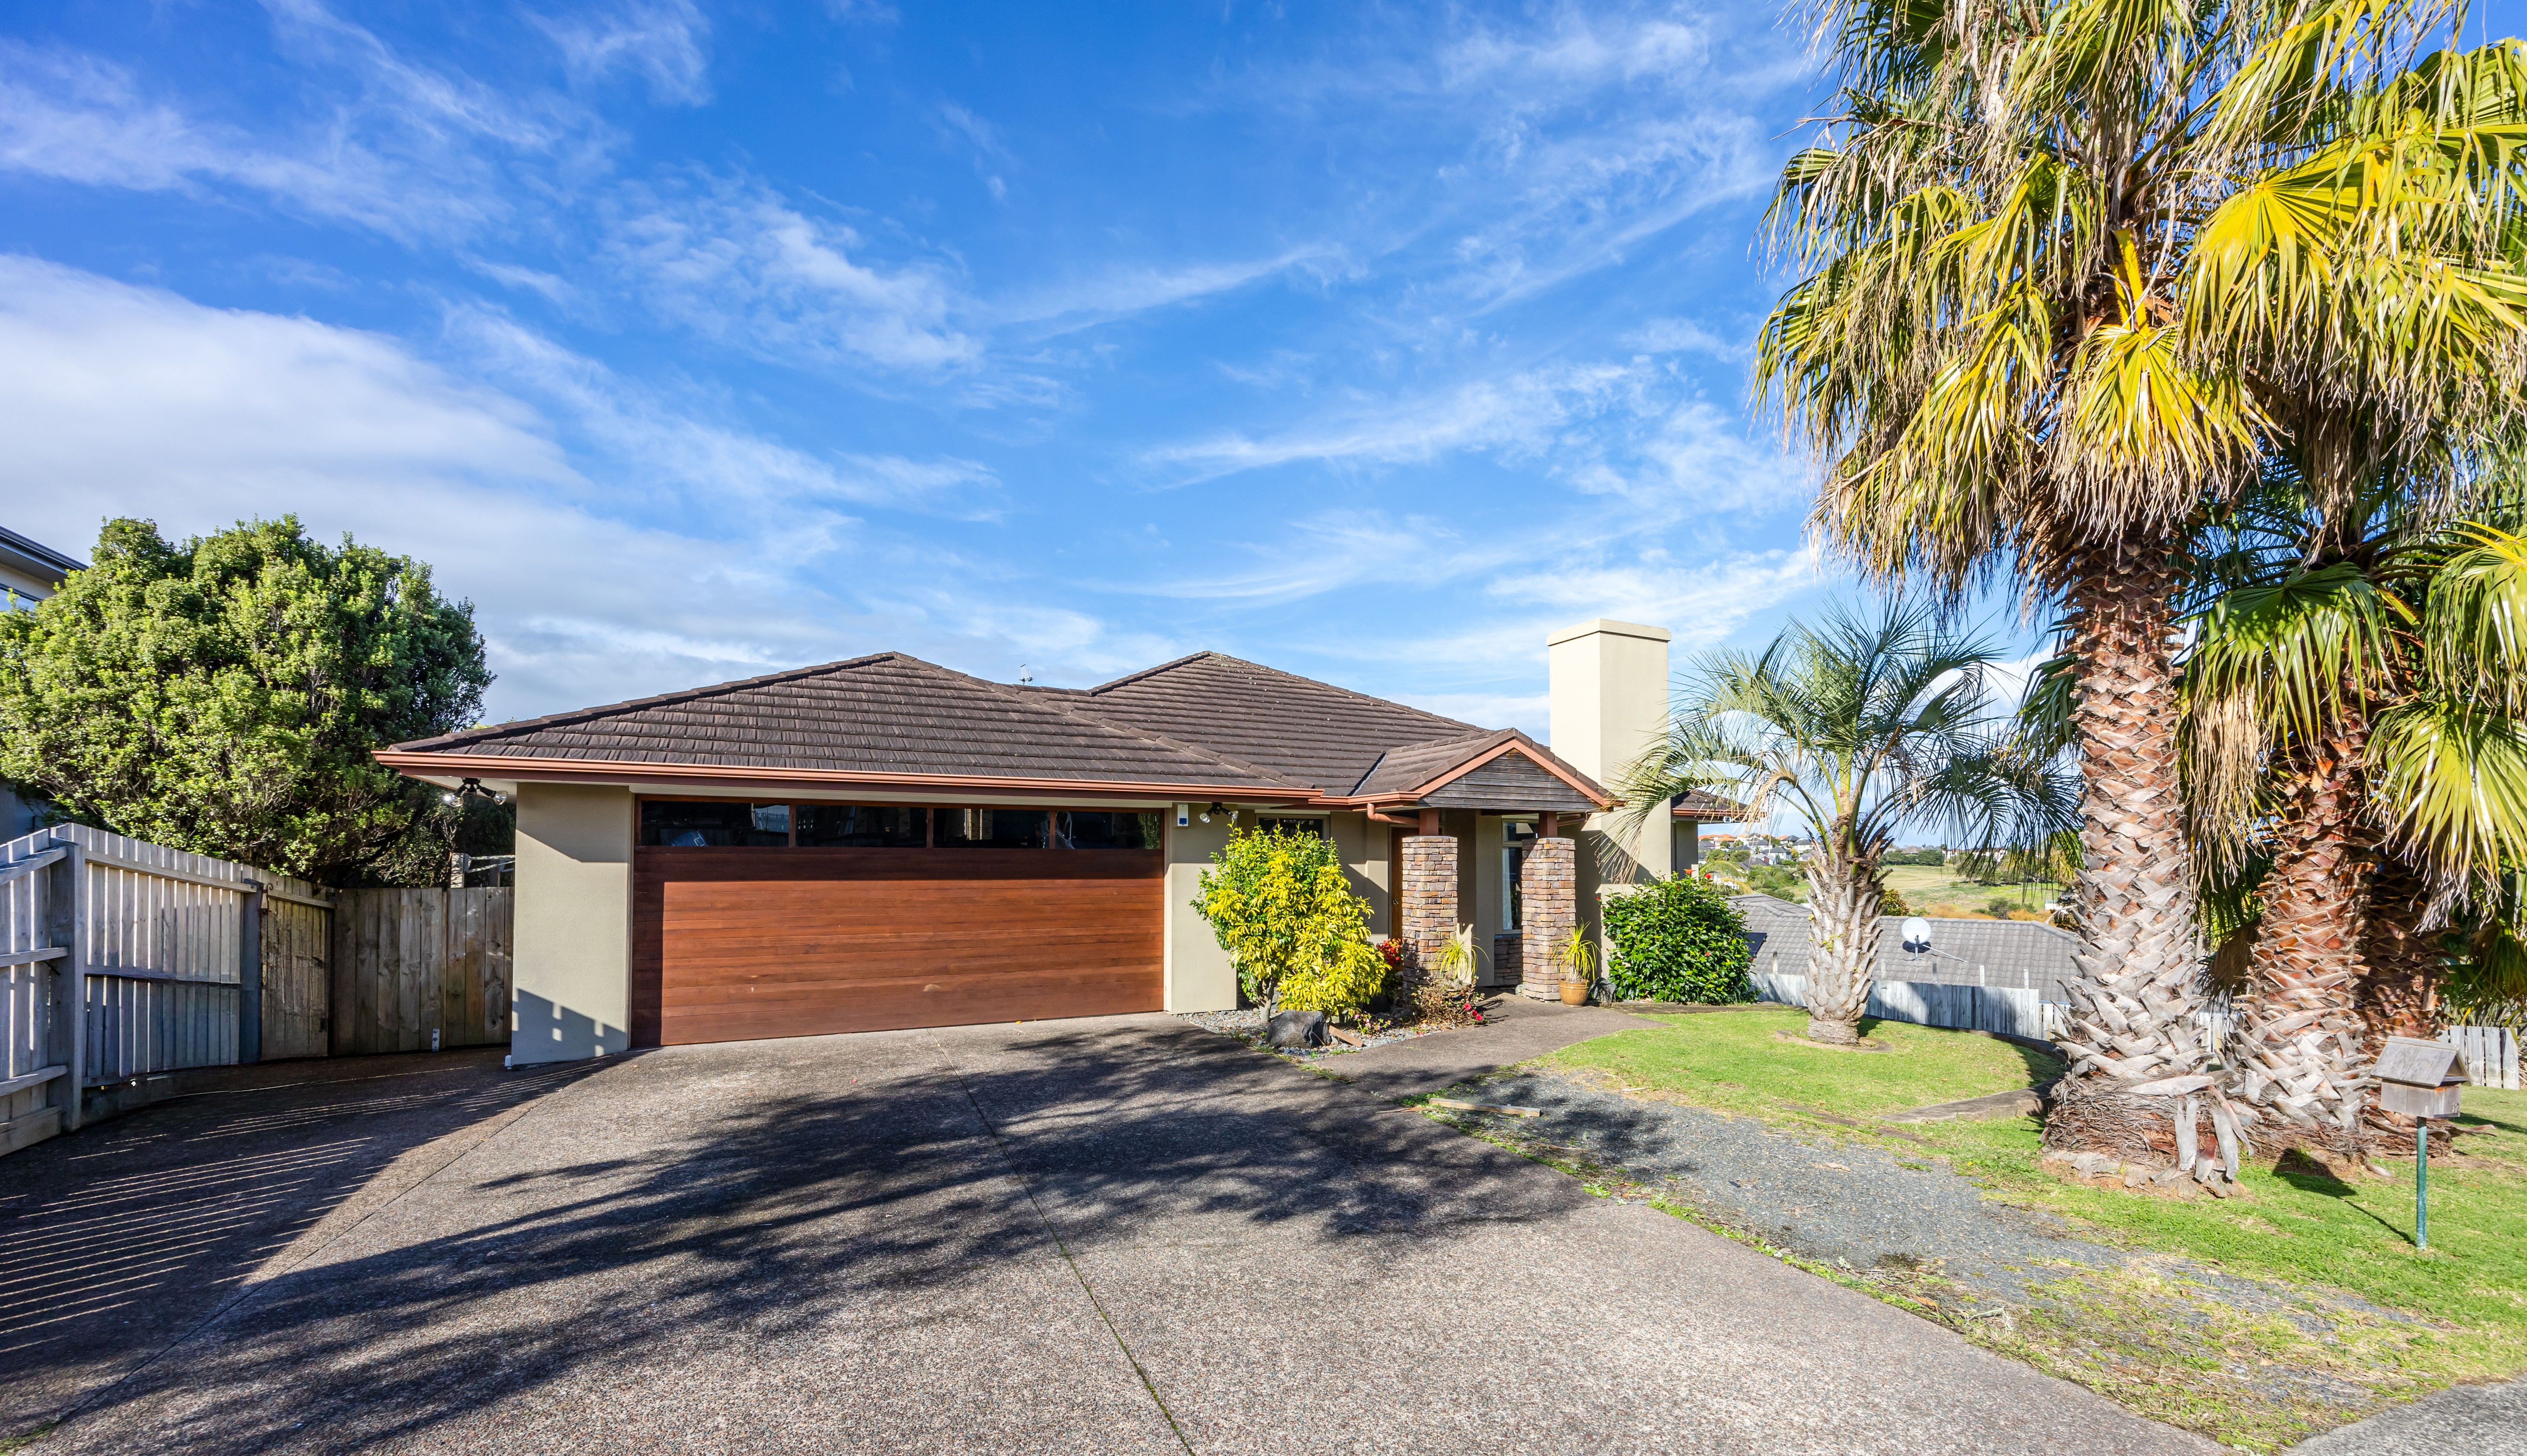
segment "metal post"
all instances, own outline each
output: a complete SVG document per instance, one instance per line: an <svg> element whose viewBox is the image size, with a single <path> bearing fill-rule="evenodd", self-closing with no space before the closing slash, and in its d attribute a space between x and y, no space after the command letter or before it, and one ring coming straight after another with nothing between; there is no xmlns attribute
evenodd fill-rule
<svg viewBox="0 0 2527 1456"><path fill-rule="evenodd" d="M241 881L253 891L240 901L240 988L237 1044L237 1061L241 1066L260 1062L261 1018L263 984L261 933L267 888L257 881Z"/></svg>
<svg viewBox="0 0 2527 1456"><path fill-rule="evenodd" d="M2428 1118L2417 1118L2416 1246L2420 1249L2428 1249L2427 1226L2428 1144Z"/></svg>

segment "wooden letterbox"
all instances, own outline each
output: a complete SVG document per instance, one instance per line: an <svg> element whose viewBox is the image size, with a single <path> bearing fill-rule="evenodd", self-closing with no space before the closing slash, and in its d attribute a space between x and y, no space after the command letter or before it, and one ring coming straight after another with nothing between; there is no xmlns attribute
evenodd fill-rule
<svg viewBox="0 0 2527 1456"><path fill-rule="evenodd" d="M2450 1118L2458 1115L2460 1089L2469 1079L2463 1059L2454 1045L2406 1037L2390 1037L2376 1064L2375 1073L2380 1081L2380 1106L2387 1111L2419 1118Z"/></svg>

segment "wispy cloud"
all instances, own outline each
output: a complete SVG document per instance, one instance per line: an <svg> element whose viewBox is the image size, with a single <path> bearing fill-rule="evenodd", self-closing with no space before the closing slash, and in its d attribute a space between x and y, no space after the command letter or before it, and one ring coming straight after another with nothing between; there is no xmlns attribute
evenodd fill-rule
<svg viewBox="0 0 2527 1456"><path fill-rule="evenodd" d="M1298 272L1328 276L1351 272L1342 249L1324 245L1309 245L1255 259L1160 266L1144 264L1115 267L1079 280L1022 291L991 308L993 322L1003 325L1045 325L1029 333L1057 334L1241 289L1269 279Z"/></svg>
<svg viewBox="0 0 2527 1456"><path fill-rule="evenodd" d="M962 300L945 266L929 261L867 262L867 238L843 221L808 217L759 182L691 173L652 184L628 184L613 203L604 252L621 281L659 312L704 336L767 357L832 362L851 359L896 369L933 371L970 361L980 353L981 342L954 322Z"/></svg>
<svg viewBox="0 0 2527 1456"><path fill-rule="evenodd" d="M696 106L712 98L708 79L710 25L689 0L632 0L612 8L561 18L538 16L535 21L560 49L573 76L585 79L604 79L619 72L634 74L645 79L654 100Z"/></svg>

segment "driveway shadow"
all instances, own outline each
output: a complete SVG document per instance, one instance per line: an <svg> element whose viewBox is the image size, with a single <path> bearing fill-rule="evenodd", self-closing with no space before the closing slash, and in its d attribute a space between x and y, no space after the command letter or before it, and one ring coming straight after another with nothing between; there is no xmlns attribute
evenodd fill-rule
<svg viewBox="0 0 2527 1456"><path fill-rule="evenodd" d="M1352 1095L1260 1054L1169 1019L731 1044L655 1052L599 1067L330 1249L259 1287L205 1335L139 1373L53 1439L64 1449L123 1449L171 1440L210 1452L405 1441L526 1398L567 1404L599 1389L719 1370L718 1389L770 1367L904 1382L900 1399L943 1384L939 1364L988 1330L1004 1358L1046 1323L1045 1360L1112 1350L1068 1263L1146 1240L1286 1239L1298 1250L1367 1250L1429 1239L1466 1221L1538 1218L1587 1200L1561 1180L1507 1177L1523 1160Z"/></svg>

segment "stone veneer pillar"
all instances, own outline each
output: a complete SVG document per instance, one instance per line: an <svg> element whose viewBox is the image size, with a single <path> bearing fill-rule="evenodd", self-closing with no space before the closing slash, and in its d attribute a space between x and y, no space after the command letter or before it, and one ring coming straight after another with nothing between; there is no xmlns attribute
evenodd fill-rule
<svg viewBox="0 0 2527 1456"><path fill-rule="evenodd" d="M1559 837L1535 839L1525 852L1521 869L1521 994L1537 999L1558 1001L1564 968L1556 958L1576 922L1577 878L1574 840Z"/></svg>
<svg viewBox="0 0 2527 1456"><path fill-rule="evenodd" d="M1458 842L1453 835L1413 835L1403 840L1402 937L1418 968L1426 968L1434 962L1439 949L1458 932Z"/></svg>

